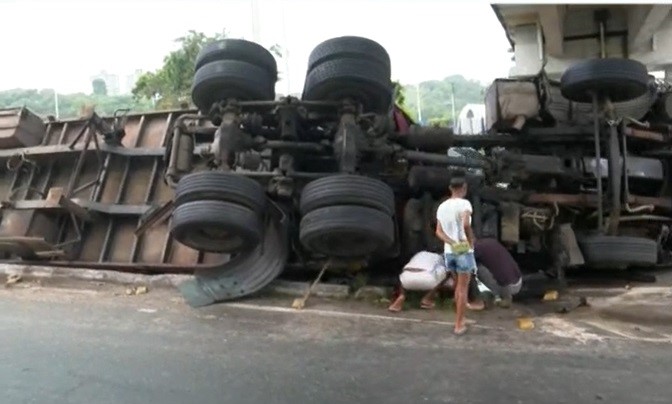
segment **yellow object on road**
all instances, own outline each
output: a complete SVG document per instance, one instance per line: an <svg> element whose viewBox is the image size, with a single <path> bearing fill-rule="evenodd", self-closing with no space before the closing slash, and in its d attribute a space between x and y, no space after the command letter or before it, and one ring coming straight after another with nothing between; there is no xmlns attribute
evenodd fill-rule
<svg viewBox="0 0 672 404"><path fill-rule="evenodd" d="M534 323L532 319L528 317L521 317L517 319L517 324L518 328L524 331L528 331L534 329L535 327Z"/></svg>
<svg viewBox="0 0 672 404"><path fill-rule="evenodd" d="M559 295L559 294L557 291L553 290L551 291L547 291L544 296L543 299L543 301L554 301L558 299Z"/></svg>

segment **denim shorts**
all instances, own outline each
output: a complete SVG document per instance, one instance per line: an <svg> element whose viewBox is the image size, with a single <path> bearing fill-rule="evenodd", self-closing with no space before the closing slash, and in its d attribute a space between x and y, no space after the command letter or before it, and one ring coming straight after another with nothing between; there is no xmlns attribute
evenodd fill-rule
<svg viewBox="0 0 672 404"><path fill-rule="evenodd" d="M448 253L444 254L445 262L446 267L448 271L453 271L457 273L469 273L473 274L476 273L476 268L477 268L475 259L473 251L468 253L463 254L455 255L457 254Z"/></svg>

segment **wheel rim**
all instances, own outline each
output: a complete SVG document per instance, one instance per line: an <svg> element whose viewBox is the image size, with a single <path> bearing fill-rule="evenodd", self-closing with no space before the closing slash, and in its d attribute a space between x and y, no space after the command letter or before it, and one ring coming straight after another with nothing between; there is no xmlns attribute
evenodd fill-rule
<svg viewBox="0 0 672 404"><path fill-rule="evenodd" d="M303 243L307 245L311 250L321 254L345 257L354 257L365 256L379 251L384 243L375 235L355 231L342 230L340 231L334 231L330 234L311 237L303 240Z"/></svg>
<svg viewBox="0 0 672 404"><path fill-rule="evenodd" d="M216 252L228 252L242 250L246 244L246 239L232 229L222 226L210 225L195 226L184 230L177 238L180 242L190 247L200 250Z"/></svg>

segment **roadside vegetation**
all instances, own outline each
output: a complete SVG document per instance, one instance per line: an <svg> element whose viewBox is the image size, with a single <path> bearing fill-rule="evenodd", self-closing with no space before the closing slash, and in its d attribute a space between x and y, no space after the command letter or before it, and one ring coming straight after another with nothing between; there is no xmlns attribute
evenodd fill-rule
<svg viewBox="0 0 672 404"><path fill-rule="evenodd" d="M128 108L136 112L174 108L178 108L187 104L191 104L190 91L196 57L200 49L205 43L225 37L223 34L207 35L201 32L189 31L185 36L176 39L177 49L165 56L163 65L157 70L143 74L138 80L131 95L108 95L104 80L93 80L90 93L58 94L58 106L60 118L74 118L82 115L93 106L100 115L111 115L115 110ZM457 114L467 103L482 103L485 87L477 81L465 79L462 75L453 75L440 80L433 80L420 83L421 107L423 122L442 126L450 124L452 117L451 94L455 91L455 110ZM53 89L11 89L0 92L0 108L26 106L41 116L54 115L56 109ZM417 119L417 85L402 85L398 81L397 101L413 119ZM284 51L280 45L273 45L269 49L280 61L283 57Z"/></svg>

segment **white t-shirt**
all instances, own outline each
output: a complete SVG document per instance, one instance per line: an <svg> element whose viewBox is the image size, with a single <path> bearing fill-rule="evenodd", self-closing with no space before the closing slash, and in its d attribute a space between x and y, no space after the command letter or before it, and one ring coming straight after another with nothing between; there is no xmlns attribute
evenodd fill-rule
<svg viewBox="0 0 672 404"><path fill-rule="evenodd" d="M440 224L443 231L448 237L457 242L462 241L466 241L466 235L461 221L460 216L465 211L469 212L469 223L471 223L472 204L467 199L457 198L450 198L439 205L436 215L437 220ZM444 253L452 253L452 247L448 244L444 244Z"/></svg>
<svg viewBox="0 0 672 404"><path fill-rule="evenodd" d="M426 251L420 251L414 255L411 259L404 267L405 270L409 268L421 270L428 272L436 272L440 270L444 270L445 265L443 257L439 254L434 253Z"/></svg>

